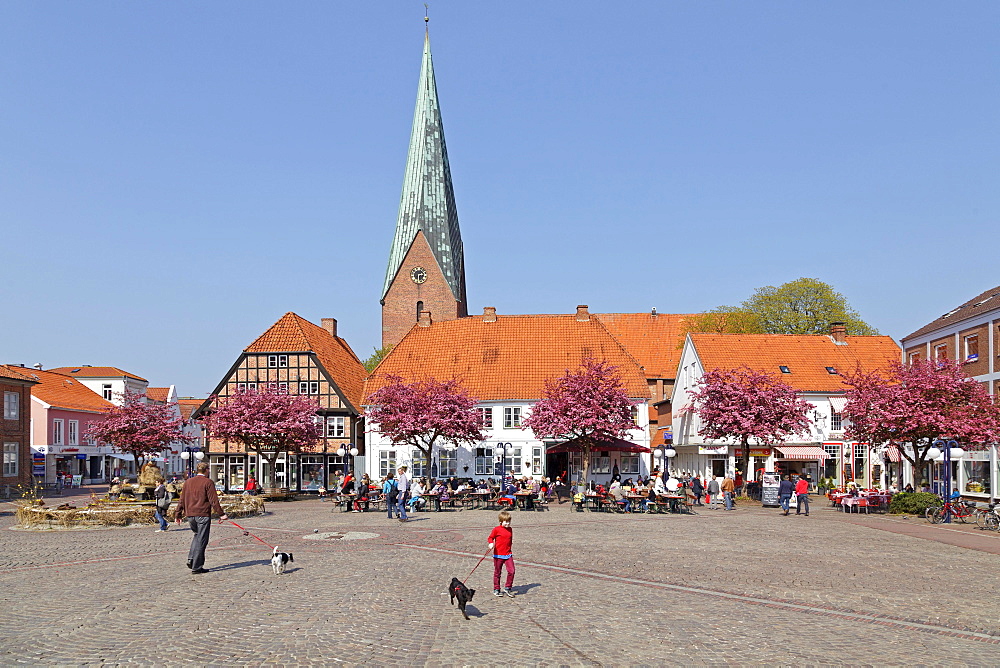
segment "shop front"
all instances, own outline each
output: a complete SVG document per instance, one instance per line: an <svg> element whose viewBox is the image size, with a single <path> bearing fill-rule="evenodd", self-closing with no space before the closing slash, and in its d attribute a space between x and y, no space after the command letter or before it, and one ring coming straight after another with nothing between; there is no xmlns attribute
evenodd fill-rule
<svg viewBox="0 0 1000 668"><path fill-rule="evenodd" d="M820 473L825 471L824 466L829 457L825 449L817 445L790 445L782 444L774 447L773 470L778 473L789 476L793 479L803 476L810 480L814 487L820 479Z"/></svg>
<svg viewBox="0 0 1000 668"><path fill-rule="evenodd" d="M348 453L342 456L333 454L298 454L280 453L275 461L273 471L273 486L297 492L318 492L322 489L327 489L335 474L342 474L348 470L352 458ZM207 459L209 466L209 475L219 491L239 493L245 490L248 477L253 476L262 487L270 478L270 464L265 456L249 453L210 454Z"/></svg>

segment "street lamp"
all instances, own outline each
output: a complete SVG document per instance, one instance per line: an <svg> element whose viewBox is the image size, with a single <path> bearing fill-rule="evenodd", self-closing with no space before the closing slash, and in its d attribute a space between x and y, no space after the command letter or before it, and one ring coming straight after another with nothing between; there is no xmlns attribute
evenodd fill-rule
<svg viewBox="0 0 1000 668"><path fill-rule="evenodd" d="M507 450L512 448L514 444L507 442L498 442L495 447L499 450L501 454L497 455L497 460L500 465L500 484L502 489L505 478L506 466L506 456Z"/></svg>
<svg viewBox="0 0 1000 668"><path fill-rule="evenodd" d="M204 459L205 455L197 446L186 446L183 452L180 453L180 458L187 463L187 469L189 476L194 471L194 461L196 460L200 462Z"/></svg>
<svg viewBox="0 0 1000 668"><path fill-rule="evenodd" d="M669 478L670 462L677 454L676 450L669 445L663 448L657 448L655 453L661 461L661 466L663 469L663 475L665 479Z"/></svg>
<svg viewBox="0 0 1000 668"><path fill-rule="evenodd" d="M956 440L936 440L928 451L928 456L931 456L931 451L936 451L936 456L931 459L943 458L944 467L944 486L945 492L944 496L946 504L943 523L951 523L951 512L950 508L951 498L951 464L952 460L959 461L964 457L965 451L958 444Z"/></svg>

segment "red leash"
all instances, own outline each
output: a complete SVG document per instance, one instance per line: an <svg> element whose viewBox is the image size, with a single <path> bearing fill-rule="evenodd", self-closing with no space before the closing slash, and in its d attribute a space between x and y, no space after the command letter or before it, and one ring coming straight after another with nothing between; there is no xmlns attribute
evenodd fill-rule
<svg viewBox="0 0 1000 668"><path fill-rule="evenodd" d="M226 520L231 524L237 527L243 531L243 535L252 537L253 538L272 549L273 550L276 546L270 544L263 540L257 536L251 533L243 527L235 522L231 520Z"/></svg>
<svg viewBox="0 0 1000 668"><path fill-rule="evenodd" d="M478 567L490 552L491 548L490 547L487 551L472 570L466 578L462 582L464 586L465 583Z"/></svg>

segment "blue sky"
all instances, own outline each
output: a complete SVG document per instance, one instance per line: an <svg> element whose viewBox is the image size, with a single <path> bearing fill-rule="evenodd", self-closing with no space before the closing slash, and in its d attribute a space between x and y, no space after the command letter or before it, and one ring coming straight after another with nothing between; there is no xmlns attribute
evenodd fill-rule
<svg viewBox="0 0 1000 668"><path fill-rule="evenodd" d="M742 301L757 287L809 276L832 283L871 324L897 339L1000 281L989 257L999 242L1000 4L993 2L598 2L478 3L438 0L430 4L432 47L465 247L470 313L492 305L501 313L567 313L585 302L594 311L694 312ZM314 321L335 316L345 337L362 359L380 342L379 298L398 205L423 40L423 2L7 2L0 4L0 228L3 232L0 362L45 365L115 365L192 396L206 396L245 346L288 310Z"/></svg>

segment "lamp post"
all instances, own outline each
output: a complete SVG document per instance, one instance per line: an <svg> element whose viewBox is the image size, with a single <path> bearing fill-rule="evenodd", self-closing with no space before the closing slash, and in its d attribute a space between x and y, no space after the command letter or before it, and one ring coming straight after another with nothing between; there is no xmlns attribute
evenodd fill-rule
<svg viewBox="0 0 1000 668"><path fill-rule="evenodd" d="M350 444L349 450L345 448L344 444L341 444L336 451L337 456L342 457L349 453L352 458L357 456L359 452L358 448L355 446ZM344 460L343 470L346 475L349 471L348 462Z"/></svg>
<svg viewBox="0 0 1000 668"><path fill-rule="evenodd" d="M657 456L661 461L661 465L665 479L671 477L669 476L670 468L670 463L677 453L675 449L672 446L668 445L662 448L657 448L655 452Z"/></svg>
<svg viewBox="0 0 1000 668"><path fill-rule="evenodd" d="M956 440L936 440L928 451L928 455L931 455L932 451L937 451L931 459L942 459L944 464L944 497L947 504L951 503L951 466L952 460L959 461L964 457L965 451L958 444ZM946 505L943 522L946 523L951 523L951 514L950 505Z"/></svg>
<svg viewBox="0 0 1000 668"><path fill-rule="evenodd" d="M186 446L180 454L181 459L185 461L187 465L187 470L189 477L193 473L195 460L200 461L204 460L205 454L196 446Z"/></svg>
<svg viewBox="0 0 1000 668"><path fill-rule="evenodd" d="M513 447L512 443L506 442L498 442L495 447L499 450L501 454L497 455L497 460L500 465L500 480L501 490L505 479L506 463L506 456L507 450Z"/></svg>

